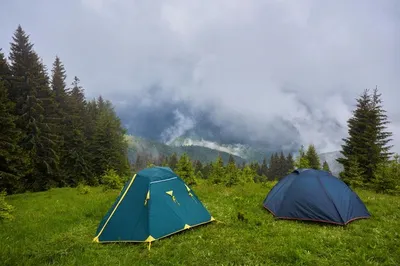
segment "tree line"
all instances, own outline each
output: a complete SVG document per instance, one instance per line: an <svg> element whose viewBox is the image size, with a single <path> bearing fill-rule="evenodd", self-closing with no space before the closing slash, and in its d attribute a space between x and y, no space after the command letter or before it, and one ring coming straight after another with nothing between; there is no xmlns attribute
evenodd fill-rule
<svg viewBox="0 0 400 266"><path fill-rule="evenodd" d="M0 48L0 189L10 193L45 190L52 187L73 186L83 182L93 186L101 182L101 176L106 170L113 169L123 176L130 171L127 154L127 144L124 138L125 131L113 108L112 103L100 96L94 99L87 100L78 77L74 77L70 86L66 84L67 77L65 68L60 58L56 56L50 74L39 55L34 51L34 45L20 25L13 34L8 60Z"/></svg>
<svg viewBox="0 0 400 266"><path fill-rule="evenodd" d="M237 163L232 155L229 158L228 163L224 164L222 157L218 156L216 160L212 162L204 163L198 160L192 160L186 152L179 157L175 152L170 156L163 156L153 157L145 153L137 153L133 168L135 172L139 171L147 167L157 165L168 166L189 184L196 184L198 179L210 181L215 184L222 184L229 186L247 182L262 182L279 180L290 173L296 168L305 168L322 169L330 172L329 167L326 161L320 166L320 159L315 148L311 143L306 152L302 146L299 152L300 155L295 161L291 152L286 155L282 152L277 152L272 154L269 159L265 158L261 164L257 162L245 163Z"/></svg>

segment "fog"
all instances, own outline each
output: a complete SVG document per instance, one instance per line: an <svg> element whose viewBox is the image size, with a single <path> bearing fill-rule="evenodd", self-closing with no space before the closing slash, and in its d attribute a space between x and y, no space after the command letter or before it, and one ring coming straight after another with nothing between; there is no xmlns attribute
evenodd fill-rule
<svg viewBox="0 0 400 266"><path fill-rule="evenodd" d="M57 54L64 61L70 83L75 74L79 77L89 98L101 95L113 101L125 125L133 132L150 132L167 142L193 128L199 123L193 112L207 112L210 120L235 136L279 142L284 134L295 137L301 143L314 143L321 152L340 149L341 139L347 135L346 123L355 104L355 99L365 89L378 87L383 96L384 105L392 122L390 128L394 133L395 150L400 152L400 109L396 107L400 94L400 0L375 1L371 0L337 1L303 0L294 1L284 0L220 0L167 1L89 0L60 2L40 0L35 1L3 0L1 6L0 46L7 52L12 35L19 23L30 34L36 50L49 67Z"/></svg>

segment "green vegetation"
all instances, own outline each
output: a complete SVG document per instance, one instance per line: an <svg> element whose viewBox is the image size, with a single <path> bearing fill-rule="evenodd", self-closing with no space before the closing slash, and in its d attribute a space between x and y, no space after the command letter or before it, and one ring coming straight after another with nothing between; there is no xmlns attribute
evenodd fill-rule
<svg viewBox="0 0 400 266"><path fill-rule="evenodd" d="M147 164L144 162L150 161L156 164L162 164L164 157L169 157L174 154L177 156L181 156L186 153L192 160L198 160L204 163L211 162L216 160L218 156L221 156L224 162L227 163L231 154L211 149L206 147L196 146L171 146L155 141L150 140L143 138L130 135L126 137L128 144L128 151L129 161L134 163L136 165L140 165L139 168L141 168ZM238 163L246 162L246 160L238 156L232 155Z"/></svg>
<svg viewBox="0 0 400 266"><path fill-rule="evenodd" d="M73 188L52 189L46 192L30 193L8 196L8 201L15 206L15 221L4 221L0 227L0 265L120 265L158 265L293 265L396 265L400 263L399 242L400 215L398 211L400 207L400 197L387 195L361 190L356 190L373 216L369 219L356 221L345 227L307 223L294 221L275 220L271 214L262 207L262 201L274 183L268 182L262 184L256 183L230 187L207 184L198 185L193 189L218 222L212 223L176 234L153 243L149 252L145 243L96 244L92 242L98 224L118 195L119 190L111 190L104 192L99 188L93 188L92 192L85 195L77 193L77 189Z"/></svg>
<svg viewBox="0 0 400 266"><path fill-rule="evenodd" d="M340 175L344 181L354 187L356 186L374 189L379 192L394 193L399 193L398 187L400 186L399 163L398 156L391 158L393 154L390 150L392 146L388 144L391 140L392 133L387 131L388 118L385 111L382 106L381 94L378 93L377 87L371 95L368 89L357 100L357 105L352 117L348 121L348 128L349 138L343 139L342 152L343 157L336 160L343 165L344 170Z"/></svg>
<svg viewBox="0 0 400 266"><path fill-rule="evenodd" d="M322 167L322 170L330 172L330 168L329 165L325 160Z"/></svg>
<svg viewBox="0 0 400 266"><path fill-rule="evenodd" d="M120 175L130 174L129 163L127 157L127 144L124 137L125 131L122 127L110 101L104 100L101 96L90 101L86 101L83 88L79 84L79 79L74 77L71 88L66 87L66 71L59 57L55 58L50 77L44 64L21 26L18 26L12 39L8 63L4 54L0 52L0 190L6 190L9 194L30 191L42 191L53 187L76 186L82 182L92 185L99 185L101 176L108 170L114 170Z"/></svg>
<svg viewBox="0 0 400 266"><path fill-rule="evenodd" d="M111 189L121 189L123 185L123 182L121 178L117 173L115 170L111 169L109 170L108 170L102 175L101 182L104 187L104 190Z"/></svg>
<svg viewBox="0 0 400 266"><path fill-rule="evenodd" d="M4 191L2 192L0 192L0 222L3 220L11 220L14 218L12 214L14 207L6 202L6 192Z"/></svg>

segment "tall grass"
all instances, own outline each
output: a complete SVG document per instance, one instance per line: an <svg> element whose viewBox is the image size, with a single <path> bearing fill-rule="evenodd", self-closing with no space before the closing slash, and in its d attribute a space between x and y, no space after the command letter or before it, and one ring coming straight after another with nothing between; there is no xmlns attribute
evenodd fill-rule
<svg viewBox="0 0 400 266"><path fill-rule="evenodd" d="M116 190L104 191L100 188L94 188L87 194L82 194L75 188L53 189L49 191L8 196L7 201L15 207L15 220L0 222L0 265L234 265L400 265L400 196L379 195L368 191L357 191L373 215L370 219L356 221L344 227L292 221L276 220L262 206L262 201L272 186L272 182L266 184L249 184L244 186L226 187L217 185L201 184L193 188L206 207L219 222L209 224L191 229L154 242L148 252L146 244L100 244L92 242L98 224L114 201L120 191Z"/></svg>

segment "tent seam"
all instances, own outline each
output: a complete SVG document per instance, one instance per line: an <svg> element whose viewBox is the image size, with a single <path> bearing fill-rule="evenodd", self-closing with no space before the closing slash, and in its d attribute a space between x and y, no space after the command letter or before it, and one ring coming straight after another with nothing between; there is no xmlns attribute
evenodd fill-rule
<svg viewBox="0 0 400 266"><path fill-rule="evenodd" d="M317 178L319 182L319 183L323 189L325 194L329 199L333 205L341 220L344 225L345 223L345 222L337 207L335 203L332 199L329 194L326 190L320 179L320 175L318 173Z"/></svg>
<svg viewBox="0 0 400 266"><path fill-rule="evenodd" d="M123 200L130 188L134 181L136 177L136 173L132 178L132 179L129 184L124 193L121 197L119 201L116 205L115 207L106 221L102 228L99 232L95 239L98 239L103 232L106 227L108 223L111 219L115 212L118 208L120 204Z"/></svg>
<svg viewBox="0 0 400 266"><path fill-rule="evenodd" d="M295 183L296 177L294 178L293 179L286 190L286 192L283 198L282 197L282 201L281 201L278 209L281 209L283 203L286 199L288 194L287 192L290 188L292 185L294 181ZM280 190L282 187L279 189Z"/></svg>

